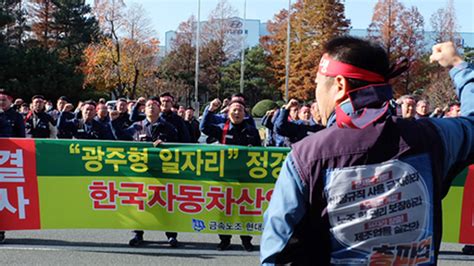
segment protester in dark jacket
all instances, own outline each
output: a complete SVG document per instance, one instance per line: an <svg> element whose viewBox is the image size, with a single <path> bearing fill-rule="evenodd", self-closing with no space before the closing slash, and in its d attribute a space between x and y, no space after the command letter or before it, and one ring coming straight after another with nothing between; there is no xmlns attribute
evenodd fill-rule
<svg viewBox="0 0 474 266"><path fill-rule="evenodd" d="M79 139L91 139L114 140L114 136L109 134L106 129L101 123L97 122L94 118L96 114L96 106L95 102L91 101L86 101L82 107L81 111L82 115L81 119L74 118L72 119L67 119L65 113L61 112L59 116L58 121L57 127L61 130L66 132L70 132L74 138Z"/></svg>
<svg viewBox="0 0 474 266"><path fill-rule="evenodd" d="M8 95L3 92L0 92L0 137L10 137L25 138L25 126L22 115L16 111L12 106L11 108L11 102L12 98Z"/></svg>
<svg viewBox="0 0 474 266"><path fill-rule="evenodd" d="M301 140L306 137L311 133L316 132L325 128L324 126L317 124L311 122L310 117L294 121L289 121L288 117L291 108L298 106L298 101L294 99L291 99L288 104L281 109L279 114L275 121L274 128L275 132L281 136L288 137L291 143L295 143ZM309 107L305 107L309 113L310 111Z"/></svg>
<svg viewBox="0 0 474 266"><path fill-rule="evenodd" d="M97 121L104 129L104 132L106 139L115 140L116 138L111 122L107 106L103 103L99 103L96 108L96 113L97 113L93 120Z"/></svg>
<svg viewBox="0 0 474 266"><path fill-rule="evenodd" d="M317 86L316 95L323 124L328 127L294 145L292 151L288 154L276 183L269 206L264 216L264 228L261 244L261 262L265 265L293 263L300 265L361 264L365 265L413 263L423 265L436 265L442 234L441 200L446 195L452 180L463 168L474 161L474 67L462 61L452 43L445 43L434 46L431 59L446 67L453 66L450 73L461 101L462 118L406 120L393 116L389 110L390 101L393 97L391 86L386 82L396 74L391 71L387 54L382 47L360 39L345 36L331 40L326 45L316 80ZM345 102L352 107L352 113L344 111Z"/></svg>
<svg viewBox="0 0 474 266"><path fill-rule="evenodd" d="M205 109L200 126L202 132L207 135L215 138L219 140L219 143L229 145L254 146L261 146L261 139L258 130L254 127L244 122L245 114L245 105L243 102L236 100L229 102L228 118L222 125L216 125L212 123L212 115L217 111L220 104L220 100L216 99L211 102L211 104ZM221 241L216 248L219 250L227 250L230 246L231 235L219 235ZM250 251L254 250L251 242L252 236L241 236L242 244L245 250Z"/></svg>
<svg viewBox="0 0 474 266"><path fill-rule="evenodd" d="M184 119L185 123L188 128L190 135L191 139L191 143L198 143L200 138L201 134L199 127L199 122L194 116L194 108L190 107L187 107L184 114Z"/></svg>
<svg viewBox="0 0 474 266"><path fill-rule="evenodd" d="M56 125L53 118L45 112L45 100L44 96L40 95L36 95L32 97L32 109L26 117L25 124L26 136L32 138L57 138L57 128L54 126Z"/></svg>
<svg viewBox="0 0 474 266"><path fill-rule="evenodd" d="M142 141L153 142L155 146L163 142L178 142L178 133L176 128L171 124L165 121L160 115L161 110L159 101L155 98L150 98L145 105L145 119L134 123L136 130L136 134L133 134L138 137L137 141ZM145 231L139 230L134 230L135 235L129 242L129 246L138 246L142 244L144 239L143 236ZM168 242L172 247L177 247L178 243L177 238L177 233L167 232Z"/></svg>

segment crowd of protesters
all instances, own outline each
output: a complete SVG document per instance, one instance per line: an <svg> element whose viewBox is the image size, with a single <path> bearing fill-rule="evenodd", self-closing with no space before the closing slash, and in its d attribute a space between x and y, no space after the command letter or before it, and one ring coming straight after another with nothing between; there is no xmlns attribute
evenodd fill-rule
<svg viewBox="0 0 474 266"><path fill-rule="evenodd" d="M121 98L113 102L108 102L104 99L82 101L75 106L65 96L58 98L55 104L41 95L36 95L31 98L31 102L27 103L22 99L12 99L11 93L4 91L0 93L0 137L71 139L86 139L152 142L155 146L164 143L219 143L225 145L260 146L269 146L288 147L314 133L323 129L336 121L326 121L322 122L317 103L301 104L296 99L292 99L284 106L268 111L262 119L262 126L267 130L264 139L261 138L256 122L251 116L243 94L235 94L225 100L213 99L205 109L199 122L195 117L195 110L191 107L178 106L172 93L163 93L158 97L140 98L136 100ZM451 118L460 116L460 103L452 103L444 108L431 108L429 101L408 95L390 101L389 113L404 119L413 120L428 118ZM226 250L230 248L231 235L219 235L220 241L217 250ZM136 229L135 236L128 242L132 246L142 245L144 232ZM178 246L177 232L166 232L169 245L174 247ZM254 250L250 236L241 236L242 245L246 251ZM0 240L4 242L4 232L0 232ZM201 131L205 136L201 138Z"/></svg>
<svg viewBox="0 0 474 266"><path fill-rule="evenodd" d="M169 93L163 93L159 97L141 98L132 101L122 98L108 104L105 99L100 99L96 102L92 100L80 102L75 106L64 96L57 99L55 106L42 95L32 96L30 104L19 98L13 101L9 93L3 91L0 95L0 133L1 137L116 140L127 141L145 141L152 142L156 145L166 142L173 143L200 143L201 132L205 134L201 141L208 143L216 143L232 145L289 147L309 135L325 128L321 123L317 102L302 105L295 99L291 99L285 106L268 111L260 122L267 131L262 140L258 128L245 103L245 96L238 93L222 101L215 99L205 108L201 121L196 120L194 108L176 105L174 97ZM436 108L431 114L429 101L422 99L416 101L414 96L405 95L393 102L393 112L406 119L421 119L427 117L457 117L460 113L460 103L453 103L443 109ZM219 235L221 242L217 245L217 250L227 250L230 246L231 235ZM129 244L134 247L143 244L143 231L135 230L135 235ZM178 246L177 233L167 232L168 243L173 247ZM243 248L249 251L253 250L250 236L241 236ZM4 234L0 232L0 239L4 239Z"/></svg>

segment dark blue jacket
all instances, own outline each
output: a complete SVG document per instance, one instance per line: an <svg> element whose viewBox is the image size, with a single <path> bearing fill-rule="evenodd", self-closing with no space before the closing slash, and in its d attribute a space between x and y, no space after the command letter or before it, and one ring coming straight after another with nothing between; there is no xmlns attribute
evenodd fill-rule
<svg viewBox="0 0 474 266"><path fill-rule="evenodd" d="M276 146L276 142L274 136L274 126L273 122L275 114L272 116L266 114L262 119L261 123L266 129L266 135L265 146Z"/></svg>
<svg viewBox="0 0 474 266"><path fill-rule="evenodd" d="M58 128L58 132L57 137L60 139L71 139L73 138L73 134L72 131L68 130L65 130L67 131ZM63 115L66 120L71 120L77 117L75 112L63 112ZM59 114L58 117L56 124L56 126L59 120Z"/></svg>
<svg viewBox="0 0 474 266"><path fill-rule="evenodd" d="M36 138L50 138L51 132L51 127L54 127L55 125L54 119L51 116L44 112L36 113L31 111L27 116L25 123L25 131L27 137Z"/></svg>
<svg viewBox="0 0 474 266"><path fill-rule="evenodd" d="M308 125L303 123L303 121L288 121L289 110L282 108L279 113L275 121L274 128L275 132L281 136L288 137L291 143L295 143L308 136L308 134L316 132L321 130L325 128L324 126L317 124L313 123Z"/></svg>
<svg viewBox="0 0 474 266"><path fill-rule="evenodd" d="M178 136L178 132L175 127L171 124L167 122L161 117L155 122L153 123L146 119L141 121L134 124L136 130L135 134L138 138L135 140L142 141L153 142L159 139L160 140L166 142L179 142Z"/></svg>
<svg viewBox="0 0 474 266"><path fill-rule="evenodd" d="M198 143L200 138L201 134L199 127L199 121L193 118L191 121L184 121L188 128L189 133L190 131L191 143Z"/></svg>
<svg viewBox="0 0 474 266"><path fill-rule="evenodd" d="M74 119L67 119L67 118L63 111L59 116L58 121L58 126L57 124L58 129L73 135L74 138L79 139L92 139L111 140L110 136L106 130L106 128L102 126L102 124L93 119L86 123L83 119L72 118Z"/></svg>
<svg viewBox="0 0 474 266"><path fill-rule="evenodd" d="M122 140L129 141L133 140L133 136L127 133L127 129L129 129L132 125L133 121L130 120L130 115L127 113L121 113L118 118L114 119L112 123L114 129L120 129L115 132L115 136L118 140ZM123 132L124 134L121 133Z"/></svg>
<svg viewBox="0 0 474 266"><path fill-rule="evenodd" d="M23 116L19 113L13 108L9 108L7 111L0 113L0 137L8 137L25 138L25 124L23 120Z"/></svg>
<svg viewBox="0 0 474 266"><path fill-rule="evenodd" d="M112 127L110 119L108 116L102 120L97 116L95 116L94 119L96 121L104 128L104 132L106 139L111 140L116 140L116 138L113 130Z"/></svg>
<svg viewBox="0 0 474 266"><path fill-rule="evenodd" d="M175 127L178 133L178 142L181 143L191 143L191 140L190 133L183 119L175 113L173 112L161 112L161 118Z"/></svg>
<svg viewBox="0 0 474 266"><path fill-rule="evenodd" d="M178 138L177 142L182 143L192 143L191 133L188 128L183 119L174 112L161 112L161 116L163 120L169 123L175 127L178 133ZM145 119L145 114L139 112L139 104L135 104L130 115L130 120L135 122L137 121L141 121Z"/></svg>

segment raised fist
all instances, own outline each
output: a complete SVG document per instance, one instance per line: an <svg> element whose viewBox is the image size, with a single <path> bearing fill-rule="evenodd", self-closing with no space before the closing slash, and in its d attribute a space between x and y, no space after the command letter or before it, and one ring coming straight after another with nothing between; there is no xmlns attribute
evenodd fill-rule
<svg viewBox="0 0 474 266"><path fill-rule="evenodd" d="M430 57L430 62L438 62L441 66L446 67L450 67L455 66L463 61L461 57L459 56L453 43L451 42L443 42L445 43L440 43L433 46L432 49L432 54Z"/></svg>
<svg viewBox="0 0 474 266"><path fill-rule="evenodd" d="M221 105L221 101L217 98L215 99L212 101L211 101L209 109L209 111L213 112L217 110L220 106Z"/></svg>

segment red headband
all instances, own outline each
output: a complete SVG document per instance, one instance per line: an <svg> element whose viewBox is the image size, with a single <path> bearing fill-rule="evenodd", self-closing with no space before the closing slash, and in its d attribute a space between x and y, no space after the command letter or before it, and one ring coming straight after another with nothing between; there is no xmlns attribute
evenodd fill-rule
<svg viewBox="0 0 474 266"><path fill-rule="evenodd" d="M325 76L334 77L340 75L346 78L352 78L365 81L376 83L382 83L386 82L386 78L379 74L348 64L344 63L334 60L328 55L324 54L319 65L319 73Z"/></svg>

